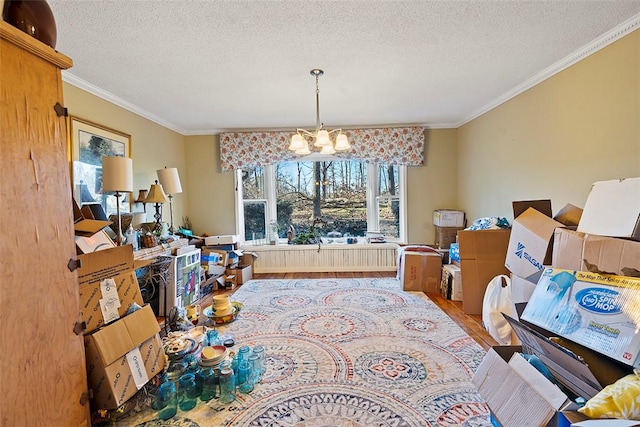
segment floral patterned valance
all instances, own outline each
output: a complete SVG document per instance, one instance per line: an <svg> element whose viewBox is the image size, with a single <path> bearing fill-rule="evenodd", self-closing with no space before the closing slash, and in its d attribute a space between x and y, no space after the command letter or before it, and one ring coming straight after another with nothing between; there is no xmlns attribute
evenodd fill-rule
<svg viewBox="0 0 640 427"><path fill-rule="evenodd" d="M335 154L336 157L361 160L368 162L383 163L398 165L419 166L424 165L424 127L408 127L404 128L355 129L343 131L348 137L352 148L348 151ZM288 150L292 132L239 132L220 134L220 155L222 171L229 171L242 168L252 168L285 161L303 158Z"/></svg>

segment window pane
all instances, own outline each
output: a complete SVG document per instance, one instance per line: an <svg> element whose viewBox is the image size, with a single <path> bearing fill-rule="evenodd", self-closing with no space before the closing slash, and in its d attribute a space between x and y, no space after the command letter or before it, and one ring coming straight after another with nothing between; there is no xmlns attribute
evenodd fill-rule
<svg viewBox="0 0 640 427"><path fill-rule="evenodd" d="M264 169L261 167L252 169L242 170L242 184L243 198L244 200L257 199L266 199L264 180Z"/></svg>
<svg viewBox="0 0 640 427"><path fill-rule="evenodd" d="M244 207L244 219L245 241L266 239L266 208L267 204L266 200L253 200L247 201L246 199L243 203Z"/></svg>
<svg viewBox="0 0 640 427"><path fill-rule="evenodd" d="M378 200L379 229L387 238L400 238L400 231L399 210L400 204L399 197L390 197L379 197Z"/></svg>
<svg viewBox="0 0 640 427"><path fill-rule="evenodd" d="M252 169L242 170L242 191L244 214L244 232L245 240L258 240L266 238L266 222L267 202L265 192L265 175L262 167Z"/></svg>
<svg viewBox="0 0 640 427"><path fill-rule="evenodd" d="M399 186L399 170L398 166L390 165L385 165L383 164L378 166L378 180L379 186L377 194L382 196L387 195L395 196L399 194L400 187Z"/></svg>
<svg viewBox="0 0 640 427"><path fill-rule="evenodd" d="M346 235L357 236L364 236L367 229L366 212L366 190L367 180L366 165L362 162L345 160L344 161L290 162L278 164L276 171L276 192L279 235L284 238L290 225L294 226L298 241L316 232L325 237L338 239Z"/></svg>

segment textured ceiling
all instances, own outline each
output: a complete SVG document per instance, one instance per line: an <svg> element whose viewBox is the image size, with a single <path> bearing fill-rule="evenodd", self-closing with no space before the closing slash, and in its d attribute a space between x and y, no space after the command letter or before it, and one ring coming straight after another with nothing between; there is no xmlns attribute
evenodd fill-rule
<svg viewBox="0 0 640 427"><path fill-rule="evenodd" d="M315 67L326 71L320 79L320 118L327 128L411 124L433 127L456 127L480 114L560 66L559 61L586 55L596 41L639 26L640 0L465 1L184 1L48 0L57 22L58 38L56 49L74 59L74 67L64 74L65 80L184 134L207 134L230 130L314 128L315 122L315 80L308 72Z"/></svg>

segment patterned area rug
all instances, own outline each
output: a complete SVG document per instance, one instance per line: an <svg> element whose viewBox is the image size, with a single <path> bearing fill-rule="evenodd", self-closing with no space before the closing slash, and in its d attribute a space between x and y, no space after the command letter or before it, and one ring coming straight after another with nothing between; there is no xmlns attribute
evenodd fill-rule
<svg viewBox="0 0 640 427"><path fill-rule="evenodd" d="M219 328L221 333L234 333L237 345L263 345L266 349L266 375L249 395L238 394L238 399L230 405L222 405L215 399L186 412L181 411L170 421L155 421L155 413L142 414L120 421L117 425L211 427L226 426L368 427L375 426L490 426L488 407L469 380L485 354L483 349L422 293L404 292L396 279L253 280L245 284L233 295L232 300L242 302L245 306L234 322Z"/></svg>

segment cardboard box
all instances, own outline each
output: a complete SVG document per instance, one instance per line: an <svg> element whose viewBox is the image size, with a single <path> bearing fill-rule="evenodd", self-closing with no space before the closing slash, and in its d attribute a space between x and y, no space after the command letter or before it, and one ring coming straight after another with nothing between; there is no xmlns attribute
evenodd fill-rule
<svg viewBox="0 0 640 427"><path fill-rule="evenodd" d="M404 251L401 256L400 279L403 284L403 289L407 291L418 291L438 293L441 279L442 259L438 253L430 252L412 252Z"/></svg>
<svg viewBox="0 0 640 427"><path fill-rule="evenodd" d="M596 273L622 275L623 276L640 277L640 242L624 239L593 235L565 229L556 229L554 236L554 241L552 263L552 267L570 270L587 271Z"/></svg>
<svg viewBox="0 0 640 427"><path fill-rule="evenodd" d="M126 245L98 252L81 255L78 257L82 265L77 269L80 300L81 319L86 323L85 335L112 321L124 316L134 303L140 306L144 304L142 296L133 266L133 249L131 245Z"/></svg>
<svg viewBox="0 0 640 427"><path fill-rule="evenodd" d="M232 269L227 269L226 272L227 275L235 275L235 284L240 285L245 283L252 279L253 272L252 265L239 265Z"/></svg>
<svg viewBox="0 0 640 427"><path fill-rule="evenodd" d="M512 273L510 277L511 281L511 297L514 304L520 303L524 303L528 302L535 289L537 281L533 282L527 278L522 278Z"/></svg>
<svg viewBox="0 0 640 427"><path fill-rule="evenodd" d="M86 218L82 212L74 198L73 200L74 226L75 236L84 236L86 237L91 236L101 230L108 226L113 222L109 221L104 221Z"/></svg>
<svg viewBox="0 0 640 427"><path fill-rule="evenodd" d="M465 226L465 216L464 212L456 210L438 209L433 212L433 225L440 227L455 227L460 228Z"/></svg>
<svg viewBox="0 0 640 427"><path fill-rule="evenodd" d="M457 301L462 301L463 292L462 285L461 268L452 264L447 264L442 266L441 293L445 298Z"/></svg>
<svg viewBox="0 0 640 427"><path fill-rule="evenodd" d="M551 261L552 246L551 243L555 229L564 225L543 214L532 208L529 208L515 219L512 226L510 239L506 257L505 265L512 273L522 277L527 277L542 269L544 265L550 265Z"/></svg>
<svg viewBox="0 0 640 427"><path fill-rule="evenodd" d="M543 214L548 217L552 217L551 200L547 199L541 200L515 201L512 202L512 208L514 216L514 219L518 217L528 209L532 208Z"/></svg>
<svg viewBox="0 0 640 427"><path fill-rule="evenodd" d="M580 271L584 270L582 263L582 254L584 239L586 235L583 233L568 229L562 228L557 228L554 233L551 267Z"/></svg>
<svg viewBox="0 0 640 427"><path fill-rule="evenodd" d="M558 411L571 408L571 404L559 388L548 380L520 356L522 348L518 346L502 346L490 348L474 375L472 381L486 401L497 420L504 426L544 426L551 425L552 420Z"/></svg>
<svg viewBox="0 0 640 427"><path fill-rule="evenodd" d="M435 226L435 247L441 249L449 249L451 244L457 241L457 232L464 229L461 227L445 227Z"/></svg>
<svg viewBox="0 0 640 427"><path fill-rule="evenodd" d="M561 210L557 212L553 219L567 226L572 227L577 227L583 212L583 210L571 204L566 204Z"/></svg>
<svg viewBox="0 0 640 427"><path fill-rule="evenodd" d="M484 295L488 283L497 275L509 273L505 267L505 259L511 230L506 229L498 230L464 230L458 232L458 239L460 254L460 261L463 292L463 311L467 314L481 314Z"/></svg>
<svg viewBox="0 0 640 427"><path fill-rule="evenodd" d="M640 177L618 180L601 181L594 183L586 202L577 230L584 233L605 236L630 238L640 241Z"/></svg>
<svg viewBox="0 0 640 427"><path fill-rule="evenodd" d="M567 426L567 422L561 423L565 419L574 420L587 419L575 412L577 406L572 399L579 396L588 400L602 390L603 386L597 378L592 366L585 363L582 357L535 331L517 320L507 317L509 322L523 346L501 346L490 349L476 371L472 380L501 424L507 426ZM552 382L524 358L522 354L535 355L546 367L556 382L563 385L563 390ZM609 370L611 363L602 364L601 369Z"/></svg>
<svg viewBox="0 0 640 427"><path fill-rule="evenodd" d="M239 242L239 235L218 235L216 236L211 236L205 237L204 244L208 246L215 245L224 245L235 244Z"/></svg>
<svg viewBox="0 0 640 427"><path fill-rule="evenodd" d="M93 394L95 408L102 409L115 409L130 398L152 378L164 368L165 358L161 340L158 333L160 329L155 316L150 306L146 305L142 308L105 327L85 337L85 349L87 364L89 387Z"/></svg>
<svg viewBox="0 0 640 427"><path fill-rule="evenodd" d="M599 274L593 273L549 268L544 271L527 305L522 314L521 318L546 330L585 346L630 366L640 367L640 335L637 331L640 320L640 278Z"/></svg>

